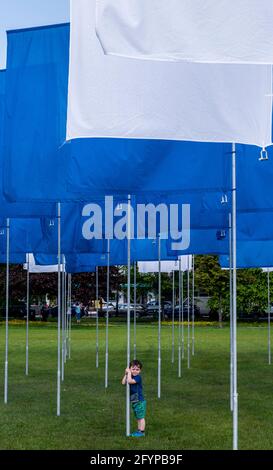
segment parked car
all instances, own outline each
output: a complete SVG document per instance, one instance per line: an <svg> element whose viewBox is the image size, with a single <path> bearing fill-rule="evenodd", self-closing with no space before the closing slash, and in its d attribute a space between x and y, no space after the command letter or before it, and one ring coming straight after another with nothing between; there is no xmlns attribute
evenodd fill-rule
<svg viewBox="0 0 273 470"><path fill-rule="evenodd" d="M183 304L183 312L181 307L181 316L182 314L183 313L183 316L185 321L188 317L188 304L186 299ZM195 303L194 305L194 318L196 319L200 319L200 309ZM175 319L178 319L179 317L179 305L176 305L175 308L174 313ZM190 312L189 310L190 316L190 321L192 318L192 303L190 300L189 306Z"/></svg>
<svg viewBox="0 0 273 470"><path fill-rule="evenodd" d="M146 311L144 306L141 304L136 304L134 307L134 304L130 304L130 314L132 318L134 316L134 312L136 309L136 317L137 319L145 315ZM122 317L126 317L127 315L128 308L128 304L119 304L118 306L118 310L116 313L116 315Z"/></svg>
<svg viewBox="0 0 273 470"><path fill-rule="evenodd" d="M171 320L173 316L173 310L172 303L167 303L169 304L164 305L164 318L167 320ZM183 313L184 320L187 320L188 314L188 307L187 300L185 300L183 304L183 312L182 311L182 305L181 308L181 317ZM194 315L195 319L200 319L200 309L195 303L194 305ZM174 317L176 320L179 319L179 305L176 305L174 309ZM192 318L192 303L190 300L190 321Z"/></svg>
<svg viewBox="0 0 273 470"><path fill-rule="evenodd" d="M8 313L10 319L11 318L26 319L27 315L27 307L25 302L19 302L15 304L9 304L9 309ZM29 320L34 321L35 319L35 311L34 309L30 307L29 310ZM0 316L5 319L6 314L6 310L5 306L4 306L0 308Z"/></svg>
<svg viewBox="0 0 273 470"><path fill-rule="evenodd" d="M158 301L152 301L147 304L147 310L146 308L147 314L147 316L156 317L158 317L159 306ZM169 301L162 301L161 304L161 312L163 312L165 317L165 315L168 316L172 310L172 303Z"/></svg>
<svg viewBox="0 0 273 470"><path fill-rule="evenodd" d="M248 313L242 312L238 312L237 315L237 319L240 321L245 322L266 321L267 323L268 319L268 313L266 312L254 312ZM270 318L272 322L273 316L273 312L270 312Z"/></svg>
<svg viewBox="0 0 273 470"><path fill-rule="evenodd" d="M102 308L101 307L98 311L99 317L103 317L105 318L107 314L107 302L103 303ZM110 318L115 315L115 307L113 303L109 302L108 307L108 315Z"/></svg>
<svg viewBox="0 0 273 470"><path fill-rule="evenodd" d="M19 318L23 318L22 319L26 317L27 311L26 304L23 302L19 302L15 304L9 304L9 317Z"/></svg>
<svg viewBox="0 0 273 470"><path fill-rule="evenodd" d="M95 307L91 306L87 306L85 309L85 316L90 317L88 318L96 317L97 315L97 309Z"/></svg>

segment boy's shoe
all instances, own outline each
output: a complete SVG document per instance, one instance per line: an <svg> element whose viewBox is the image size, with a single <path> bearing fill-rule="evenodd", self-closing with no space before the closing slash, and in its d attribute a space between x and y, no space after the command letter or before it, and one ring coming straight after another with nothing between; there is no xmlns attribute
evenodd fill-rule
<svg viewBox="0 0 273 470"><path fill-rule="evenodd" d="M135 432L131 434L130 433L130 437L144 437L145 435L145 433L140 431L137 431Z"/></svg>

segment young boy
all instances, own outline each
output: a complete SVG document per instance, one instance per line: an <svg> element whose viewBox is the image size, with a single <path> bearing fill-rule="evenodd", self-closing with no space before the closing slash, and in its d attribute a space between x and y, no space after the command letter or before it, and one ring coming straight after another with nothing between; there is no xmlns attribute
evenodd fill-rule
<svg viewBox="0 0 273 470"><path fill-rule="evenodd" d="M123 385L130 384L130 399L135 416L137 420L138 426L138 430L130 435L132 437L141 437L145 436L145 424L146 406L146 402L144 399L142 385L142 379L140 375L141 374L142 366L141 362L137 360L134 360L130 362L129 368L126 368L124 378L123 376L122 383Z"/></svg>

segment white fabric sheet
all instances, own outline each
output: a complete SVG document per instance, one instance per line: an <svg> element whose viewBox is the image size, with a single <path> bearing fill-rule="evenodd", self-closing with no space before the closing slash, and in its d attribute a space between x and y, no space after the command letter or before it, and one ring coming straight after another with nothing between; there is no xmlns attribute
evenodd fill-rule
<svg viewBox="0 0 273 470"><path fill-rule="evenodd" d="M97 20L96 29L105 53L130 57L158 60L218 63L234 63L273 64L273 0L97 0Z"/></svg>
<svg viewBox="0 0 273 470"><path fill-rule="evenodd" d="M271 144L272 112L272 87L271 66L179 63L144 61L105 56L95 32L95 1L85 0L71 0L71 28L69 86L67 128L67 139L95 137L133 138L246 143L264 147Z"/></svg>
<svg viewBox="0 0 273 470"><path fill-rule="evenodd" d="M38 265L35 263L35 259L33 255L34 254L29 254L29 272L32 273L49 273L58 272L58 264L56 265L52 265L46 266L42 265ZM23 269L27 269L27 264L25 264ZM61 264L61 272L63 269L63 264Z"/></svg>
<svg viewBox="0 0 273 470"><path fill-rule="evenodd" d="M159 263L155 261L149 261L147 262L138 262L138 269L140 273L154 273L158 272L159 268ZM173 271L178 271L179 269L179 262L178 260L176 261L161 261L161 272L164 273L170 273ZM192 255L188 255L190 256L182 256L180 257L181 261L181 271L186 271L188 268L188 257L189 259L189 269L192 270Z"/></svg>

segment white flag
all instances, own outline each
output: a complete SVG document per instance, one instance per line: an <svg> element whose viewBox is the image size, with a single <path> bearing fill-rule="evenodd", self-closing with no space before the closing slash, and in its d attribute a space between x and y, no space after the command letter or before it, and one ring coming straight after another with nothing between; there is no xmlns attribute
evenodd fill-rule
<svg viewBox="0 0 273 470"><path fill-rule="evenodd" d="M97 32L103 46L105 53L130 57L160 60L172 60L208 63L232 63L273 64L273 0L97 0Z"/></svg>
<svg viewBox="0 0 273 470"><path fill-rule="evenodd" d="M24 268L27 269L29 268L29 272L32 273L49 273L58 272L58 264L56 265L37 265L33 254L29 254L29 263L27 264L25 264ZM60 266L61 271L64 271L64 266L62 263Z"/></svg>
<svg viewBox="0 0 273 470"><path fill-rule="evenodd" d="M140 261L139 263L138 261L138 268L140 273L144 273L157 272L159 271L159 265L158 261L148 261L144 262ZM179 269L179 262L178 260L176 261L161 261L161 272L164 273L170 273L173 271L178 271ZM181 261L181 271L186 271L189 267L189 270L192 270L192 255L184 255L179 257Z"/></svg>
<svg viewBox="0 0 273 470"><path fill-rule="evenodd" d="M271 66L259 65L200 64L176 62L144 61L105 56L95 32L95 0L71 0L71 24L67 139L94 137L135 138L237 143L253 144L263 147L271 144L272 112L272 87Z"/></svg>

